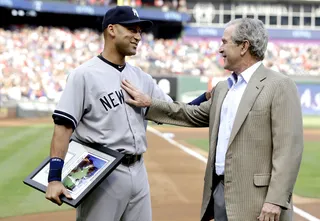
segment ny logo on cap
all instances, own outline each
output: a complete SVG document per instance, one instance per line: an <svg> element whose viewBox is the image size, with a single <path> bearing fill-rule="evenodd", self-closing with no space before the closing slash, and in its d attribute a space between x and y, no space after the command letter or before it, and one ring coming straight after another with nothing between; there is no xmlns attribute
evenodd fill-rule
<svg viewBox="0 0 320 221"><path fill-rule="evenodd" d="M133 8L132 10L134 15L134 16L139 17L137 10Z"/></svg>

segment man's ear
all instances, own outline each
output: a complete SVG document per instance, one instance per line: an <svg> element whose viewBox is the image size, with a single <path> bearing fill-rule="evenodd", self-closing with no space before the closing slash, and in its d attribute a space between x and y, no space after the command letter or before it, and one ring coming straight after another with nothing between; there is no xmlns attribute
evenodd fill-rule
<svg viewBox="0 0 320 221"><path fill-rule="evenodd" d="M241 53L242 57L247 51L249 51L250 44L248 40L244 40L242 44L241 45Z"/></svg>
<svg viewBox="0 0 320 221"><path fill-rule="evenodd" d="M115 31L116 33L115 26L111 24L110 24L109 24L106 30L110 36L115 37Z"/></svg>

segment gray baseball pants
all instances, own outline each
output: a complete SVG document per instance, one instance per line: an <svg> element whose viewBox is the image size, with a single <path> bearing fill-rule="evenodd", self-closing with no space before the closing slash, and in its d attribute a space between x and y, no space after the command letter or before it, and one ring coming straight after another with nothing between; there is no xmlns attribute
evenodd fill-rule
<svg viewBox="0 0 320 221"><path fill-rule="evenodd" d="M128 167L121 164L91 193L77 209L77 221L152 221L150 191L147 174L143 159Z"/></svg>

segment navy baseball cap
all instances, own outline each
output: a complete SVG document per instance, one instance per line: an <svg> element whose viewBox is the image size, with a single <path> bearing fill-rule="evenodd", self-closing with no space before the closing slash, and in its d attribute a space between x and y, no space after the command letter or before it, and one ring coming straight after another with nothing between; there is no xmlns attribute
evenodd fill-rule
<svg viewBox="0 0 320 221"><path fill-rule="evenodd" d="M110 9L105 13L102 24L102 29L103 31L107 28L109 24L119 24L125 26L137 24L138 25L143 29L147 29L153 26L152 22L148 20L141 20L136 9L133 8L129 6L117 6L115 7Z"/></svg>

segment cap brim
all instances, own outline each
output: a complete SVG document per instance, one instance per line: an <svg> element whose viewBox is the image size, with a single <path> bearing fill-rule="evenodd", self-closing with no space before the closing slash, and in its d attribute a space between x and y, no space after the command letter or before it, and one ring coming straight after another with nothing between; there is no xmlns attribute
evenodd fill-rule
<svg viewBox="0 0 320 221"><path fill-rule="evenodd" d="M138 25L143 29L148 29L152 27L153 26L153 22L148 20L144 20L136 19L137 20L133 20L120 22L118 24L126 26L127 25Z"/></svg>

